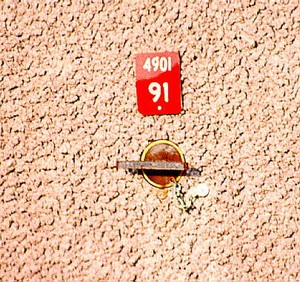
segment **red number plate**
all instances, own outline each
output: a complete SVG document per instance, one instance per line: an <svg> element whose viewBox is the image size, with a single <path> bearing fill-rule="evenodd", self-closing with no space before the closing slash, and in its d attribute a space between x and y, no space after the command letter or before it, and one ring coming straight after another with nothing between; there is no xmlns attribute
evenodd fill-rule
<svg viewBox="0 0 300 282"><path fill-rule="evenodd" d="M180 67L179 56L177 52L165 52L161 53L143 53L136 56L136 79L137 98L138 110L141 114L146 115L178 114L182 111L181 94Z"/></svg>

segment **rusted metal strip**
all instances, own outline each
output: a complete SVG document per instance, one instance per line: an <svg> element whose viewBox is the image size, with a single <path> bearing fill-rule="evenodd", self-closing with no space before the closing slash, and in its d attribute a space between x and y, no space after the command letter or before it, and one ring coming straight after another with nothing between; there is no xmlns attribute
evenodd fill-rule
<svg viewBox="0 0 300 282"><path fill-rule="evenodd" d="M180 171L187 170L188 168L188 164L184 162L177 162L157 161L120 161L118 162L117 163L117 168L129 169L138 170L171 170Z"/></svg>

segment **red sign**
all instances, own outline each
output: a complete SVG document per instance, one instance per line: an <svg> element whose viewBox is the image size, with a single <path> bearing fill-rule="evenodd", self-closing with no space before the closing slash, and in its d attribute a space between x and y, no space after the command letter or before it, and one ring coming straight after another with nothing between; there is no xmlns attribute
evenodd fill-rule
<svg viewBox="0 0 300 282"><path fill-rule="evenodd" d="M144 53L136 55L136 86L138 110L141 114L146 115L178 114L182 111L181 94L180 69L179 53L175 52L164 52L162 53Z"/></svg>

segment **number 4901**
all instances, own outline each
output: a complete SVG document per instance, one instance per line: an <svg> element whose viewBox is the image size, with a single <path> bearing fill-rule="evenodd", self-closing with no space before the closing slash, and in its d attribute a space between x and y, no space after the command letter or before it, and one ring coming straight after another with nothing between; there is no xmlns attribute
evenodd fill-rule
<svg viewBox="0 0 300 282"><path fill-rule="evenodd" d="M149 72L154 71L158 71L158 70L162 72L171 71L172 69L172 64L171 57L161 57L157 56L155 57L146 59L144 65L143 64L143 69L147 70Z"/></svg>

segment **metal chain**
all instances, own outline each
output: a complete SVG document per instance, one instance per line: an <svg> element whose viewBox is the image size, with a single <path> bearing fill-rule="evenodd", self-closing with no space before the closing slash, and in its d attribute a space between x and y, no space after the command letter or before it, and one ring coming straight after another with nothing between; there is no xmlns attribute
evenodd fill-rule
<svg viewBox="0 0 300 282"><path fill-rule="evenodd" d="M173 178L173 183L174 193L177 200L179 204L179 208L187 212L192 208L195 200L199 197L205 197L207 196L209 192L209 188L208 187L205 183L201 183L194 187L190 189L187 193L183 194L182 190L182 186L174 179Z"/></svg>
<svg viewBox="0 0 300 282"><path fill-rule="evenodd" d="M179 205L179 208L187 212L188 212L191 207L192 207L194 198L190 198L186 199L185 198L182 192L182 185L175 181L173 183L174 193Z"/></svg>

